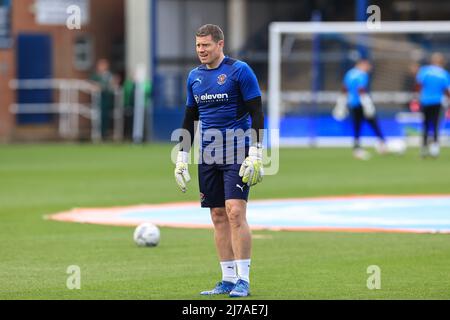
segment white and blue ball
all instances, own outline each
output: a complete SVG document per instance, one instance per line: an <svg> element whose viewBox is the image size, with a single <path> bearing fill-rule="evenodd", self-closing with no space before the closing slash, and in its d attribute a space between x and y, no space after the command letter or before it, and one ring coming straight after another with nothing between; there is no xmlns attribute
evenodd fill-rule
<svg viewBox="0 0 450 320"><path fill-rule="evenodd" d="M154 247L158 245L160 241L160 232L159 228L155 225L151 223L145 223L141 224L135 229L134 234L134 240L136 244L140 247Z"/></svg>
<svg viewBox="0 0 450 320"><path fill-rule="evenodd" d="M404 140L400 139L392 139L394 140L389 140L387 143L387 148L389 153L393 154L402 155L406 152L407 148L407 145Z"/></svg>

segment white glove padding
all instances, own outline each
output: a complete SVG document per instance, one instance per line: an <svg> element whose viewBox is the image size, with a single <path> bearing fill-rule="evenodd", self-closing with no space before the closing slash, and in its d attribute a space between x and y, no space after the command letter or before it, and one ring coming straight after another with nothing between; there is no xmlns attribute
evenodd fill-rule
<svg viewBox="0 0 450 320"><path fill-rule="evenodd" d="M375 117L376 112L375 107L371 98L368 94L365 93L360 95L360 99L364 115L366 118L371 119Z"/></svg>
<svg viewBox="0 0 450 320"><path fill-rule="evenodd" d="M336 102L336 104L333 110L332 109L332 114L333 118L337 121L343 121L348 116L347 99L347 95L343 94L340 94Z"/></svg>
<svg viewBox="0 0 450 320"><path fill-rule="evenodd" d="M445 94L441 100L441 104L444 109L449 109L450 103L450 98L446 95Z"/></svg>
<svg viewBox="0 0 450 320"><path fill-rule="evenodd" d="M175 171L174 173L176 181L179 187L183 193L185 193L187 189L187 183L191 180L190 175L188 169L188 154L187 152L179 151L178 153Z"/></svg>
<svg viewBox="0 0 450 320"><path fill-rule="evenodd" d="M263 180L264 172L262 162L262 148L250 147L249 151L249 155L242 164L240 170L239 175L242 179L243 183L251 186L255 185Z"/></svg>

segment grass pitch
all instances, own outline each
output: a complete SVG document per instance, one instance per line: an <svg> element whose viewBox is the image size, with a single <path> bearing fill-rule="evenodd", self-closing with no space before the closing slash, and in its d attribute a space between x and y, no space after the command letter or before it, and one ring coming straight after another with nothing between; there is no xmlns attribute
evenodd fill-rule
<svg viewBox="0 0 450 320"><path fill-rule="evenodd" d="M137 248L132 241L133 228L87 225L46 221L43 216L77 207L103 207L179 201L194 201L199 199L195 165L189 168L193 179L185 196L178 191L173 178L173 166L169 159L171 146L162 145L140 146L116 145L13 145L0 147L0 299L221 299L199 296L199 292L213 286L221 277L213 240L213 231L162 228L162 240L157 248ZM436 234L416 234L281 232L257 231L255 235L252 262L252 299L450 299L450 235ZM276 176L267 176L262 184L251 190L251 199L378 194L450 194L450 151L445 148L439 160L420 160L417 149L410 150L404 157L375 157L367 162L355 161L348 149L282 149L280 171ZM70 290L66 288L67 268L72 265L81 267L81 290ZM367 268L370 264L381 267L381 290L367 290Z"/></svg>

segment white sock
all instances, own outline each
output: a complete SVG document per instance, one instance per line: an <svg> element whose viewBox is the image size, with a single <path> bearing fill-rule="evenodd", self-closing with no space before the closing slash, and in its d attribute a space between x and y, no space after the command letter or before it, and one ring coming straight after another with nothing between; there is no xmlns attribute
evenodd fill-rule
<svg viewBox="0 0 450 320"><path fill-rule="evenodd" d="M237 268L238 277L243 280L249 283L250 283L249 276L251 260L249 259L245 260L237 260L235 261Z"/></svg>
<svg viewBox="0 0 450 320"><path fill-rule="evenodd" d="M222 281L226 281L234 283L236 283L238 279L236 272L236 266L234 261L226 261L224 262L220 262L221 267L222 271Z"/></svg>

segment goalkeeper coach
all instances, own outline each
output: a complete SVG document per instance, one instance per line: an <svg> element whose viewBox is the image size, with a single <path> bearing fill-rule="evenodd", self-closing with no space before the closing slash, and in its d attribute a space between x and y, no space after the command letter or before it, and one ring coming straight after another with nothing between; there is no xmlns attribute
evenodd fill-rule
<svg viewBox="0 0 450 320"><path fill-rule="evenodd" d="M246 210L250 187L262 181L263 174L262 161L262 136L261 132L264 127L264 117L262 109L261 94L257 79L251 68L244 62L224 56L224 35L219 26L208 24L199 28L196 34L196 51L201 65L191 71L187 80L187 101L183 129L189 132L190 139L182 139L175 169L175 180L184 193L190 178L188 171L188 155L195 132L195 124L199 119L201 130L201 159L198 169L201 207L209 208L215 232L215 242L222 271L222 278L212 290L200 292L204 295L229 294L230 297L244 297L250 294L251 232L246 217ZM237 135L229 135L230 132L251 132L251 139L235 139ZM219 131L220 138L215 135Z"/></svg>

